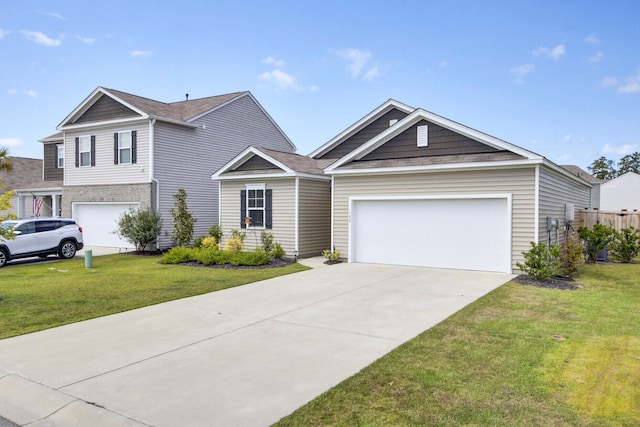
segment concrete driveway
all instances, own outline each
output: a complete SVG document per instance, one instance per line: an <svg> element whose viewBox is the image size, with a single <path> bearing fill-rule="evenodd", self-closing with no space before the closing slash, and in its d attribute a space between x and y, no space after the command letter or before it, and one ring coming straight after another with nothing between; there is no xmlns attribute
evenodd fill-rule
<svg viewBox="0 0 640 427"><path fill-rule="evenodd" d="M153 306L0 341L0 415L19 424L34 426L230 426L265 426L270 425L403 343L419 334L510 279L508 274L362 264L342 264L327 266L312 258L315 269L231 289Z"/></svg>

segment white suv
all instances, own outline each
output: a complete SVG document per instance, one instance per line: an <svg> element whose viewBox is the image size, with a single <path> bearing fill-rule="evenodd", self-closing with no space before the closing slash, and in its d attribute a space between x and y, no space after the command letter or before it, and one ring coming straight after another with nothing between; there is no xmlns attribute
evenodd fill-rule
<svg viewBox="0 0 640 427"><path fill-rule="evenodd" d="M0 267L4 266L7 262L13 259L37 256L45 257L51 254L56 254L61 258L66 259L73 258L78 250L83 248L82 228L72 219L60 218L47 218L40 217L18 220L9 220L2 222L0 226L6 229L12 228L15 238L11 240L0 239Z"/></svg>

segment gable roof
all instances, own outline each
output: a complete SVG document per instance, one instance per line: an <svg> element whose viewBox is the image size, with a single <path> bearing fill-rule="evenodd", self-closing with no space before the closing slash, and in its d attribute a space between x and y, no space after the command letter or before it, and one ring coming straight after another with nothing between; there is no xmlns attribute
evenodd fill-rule
<svg viewBox="0 0 640 427"><path fill-rule="evenodd" d="M0 172L0 177L7 189L0 188L0 193L10 190L15 190L30 187L35 183L42 184L42 173L43 161L39 159L26 158L22 157L8 157L12 165L12 172Z"/></svg>
<svg viewBox="0 0 640 427"><path fill-rule="evenodd" d="M249 96L255 101L249 91L237 92L210 97L170 103L166 103L108 88L98 87L58 125L57 129L62 130L74 127L74 121L80 117L95 103L103 96L107 96L131 110L139 116L114 120L153 119L191 127L196 127L190 122L228 103L245 96ZM92 123L84 123L76 126L88 126Z"/></svg>
<svg viewBox="0 0 640 427"><path fill-rule="evenodd" d="M588 182L593 184L602 183L606 182L608 180L598 178L590 174L576 165L561 165L561 167L568 171L572 174L583 179Z"/></svg>
<svg viewBox="0 0 640 427"><path fill-rule="evenodd" d="M394 108L409 114L416 109L392 99L389 99L372 111L327 142L320 147L309 154L310 157L317 158L328 152L376 120Z"/></svg>
<svg viewBox="0 0 640 427"><path fill-rule="evenodd" d="M259 147L250 146L231 160L212 175L212 179L217 180L232 179L252 177L263 177L304 176L329 180L331 178L325 175L323 170L331 160L320 160L298 154L285 152ZM247 171L249 170L238 171L236 169L257 155L278 169Z"/></svg>
<svg viewBox="0 0 640 427"><path fill-rule="evenodd" d="M426 120L447 129L487 145L496 149L512 152L522 157L526 160L541 161L545 158L537 154L489 135L476 130L422 109L415 109L412 113L380 133L376 136L336 161L324 170L325 172L332 173L338 168L352 161L361 159L365 156L389 141L412 126L423 120Z"/></svg>

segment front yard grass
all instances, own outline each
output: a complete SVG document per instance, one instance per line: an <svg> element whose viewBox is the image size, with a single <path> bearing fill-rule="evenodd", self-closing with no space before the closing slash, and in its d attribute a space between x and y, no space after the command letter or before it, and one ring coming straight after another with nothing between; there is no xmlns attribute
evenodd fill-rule
<svg viewBox="0 0 640 427"><path fill-rule="evenodd" d="M524 286L511 282L499 288L418 337L410 341L280 421L277 426L419 426L640 426L640 263L583 265L577 278L583 288L572 291Z"/></svg>
<svg viewBox="0 0 640 427"><path fill-rule="evenodd" d="M299 264L276 268L231 270L159 264L160 257L117 254L93 258L93 269L85 269L83 258L34 264L9 266L0 269L0 339L164 302L172 300L229 288L308 269Z"/></svg>

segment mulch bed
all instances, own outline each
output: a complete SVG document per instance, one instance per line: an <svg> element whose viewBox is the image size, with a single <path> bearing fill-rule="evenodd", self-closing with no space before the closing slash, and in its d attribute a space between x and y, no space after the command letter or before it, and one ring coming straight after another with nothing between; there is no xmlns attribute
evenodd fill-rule
<svg viewBox="0 0 640 427"><path fill-rule="evenodd" d="M214 268L234 270L252 270L256 269L277 268L284 267L295 263L295 260L291 258L274 258L268 263L263 265L255 266L237 266L230 264L217 265L217 264L209 265L205 265L195 262L181 263L178 265L182 265L195 267Z"/></svg>
<svg viewBox="0 0 640 427"><path fill-rule="evenodd" d="M525 274L519 275L511 281L526 286L531 286L543 288L566 290L572 290L581 289L580 285L576 283L574 279L568 276L555 276L545 281L538 281Z"/></svg>

